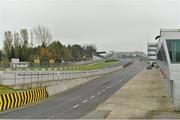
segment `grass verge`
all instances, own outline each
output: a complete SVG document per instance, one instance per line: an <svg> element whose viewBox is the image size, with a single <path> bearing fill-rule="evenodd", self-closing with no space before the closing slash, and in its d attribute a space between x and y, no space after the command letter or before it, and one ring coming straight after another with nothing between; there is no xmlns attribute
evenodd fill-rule
<svg viewBox="0 0 180 120"><path fill-rule="evenodd" d="M79 69L74 69L77 70L81 71L84 70L92 70L101 69L106 67L110 65L118 63L120 61L116 61L104 62L105 61L101 62L89 65L80 67Z"/></svg>
<svg viewBox="0 0 180 120"><path fill-rule="evenodd" d="M0 85L0 96L2 94L15 92L17 91L13 89L6 86Z"/></svg>

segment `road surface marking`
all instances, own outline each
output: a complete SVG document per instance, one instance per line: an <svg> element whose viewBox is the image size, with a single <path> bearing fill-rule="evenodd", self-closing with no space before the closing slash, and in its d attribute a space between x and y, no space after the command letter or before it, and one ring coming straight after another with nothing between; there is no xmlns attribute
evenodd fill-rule
<svg viewBox="0 0 180 120"><path fill-rule="evenodd" d="M92 100L95 96L94 95L90 97Z"/></svg>
<svg viewBox="0 0 180 120"><path fill-rule="evenodd" d="M74 106L72 107L75 108L79 106L79 104L78 104Z"/></svg>
<svg viewBox="0 0 180 120"><path fill-rule="evenodd" d="M102 93L100 92L97 93L98 95Z"/></svg>
<svg viewBox="0 0 180 120"><path fill-rule="evenodd" d="M109 87L108 85L107 89L111 88Z"/></svg>
<svg viewBox="0 0 180 120"><path fill-rule="evenodd" d="M55 118L55 116L52 116L47 119L47 120Z"/></svg>
<svg viewBox="0 0 180 120"><path fill-rule="evenodd" d="M85 100L81 103L85 103L89 100Z"/></svg>
<svg viewBox="0 0 180 120"><path fill-rule="evenodd" d="M103 91L106 91L106 89L103 89Z"/></svg>

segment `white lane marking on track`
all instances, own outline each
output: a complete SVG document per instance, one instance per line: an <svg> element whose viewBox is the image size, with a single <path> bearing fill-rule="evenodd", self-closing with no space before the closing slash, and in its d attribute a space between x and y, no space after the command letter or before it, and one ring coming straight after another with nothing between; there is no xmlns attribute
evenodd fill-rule
<svg viewBox="0 0 180 120"><path fill-rule="evenodd" d="M98 95L102 93L100 92L97 93Z"/></svg>
<svg viewBox="0 0 180 120"><path fill-rule="evenodd" d="M79 104L77 104L72 107L75 108L79 106Z"/></svg>
<svg viewBox="0 0 180 120"><path fill-rule="evenodd" d="M95 96L94 95L90 97L92 100Z"/></svg>
<svg viewBox="0 0 180 120"><path fill-rule="evenodd" d="M85 100L81 103L85 103L89 100Z"/></svg>
<svg viewBox="0 0 180 120"><path fill-rule="evenodd" d="M55 116L52 116L47 119L48 120L55 118Z"/></svg>
<svg viewBox="0 0 180 120"><path fill-rule="evenodd" d="M106 89L103 89L103 91L106 91Z"/></svg>

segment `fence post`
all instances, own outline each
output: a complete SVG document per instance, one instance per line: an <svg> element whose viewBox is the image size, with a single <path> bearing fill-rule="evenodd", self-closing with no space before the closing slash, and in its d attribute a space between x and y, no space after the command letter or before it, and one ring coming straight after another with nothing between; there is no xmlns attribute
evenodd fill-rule
<svg viewBox="0 0 180 120"><path fill-rule="evenodd" d="M25 72L23 72L23 88L25 85Z"/></svg>
<svg viewBox="0 0 180 120"><path fill-rule="evenodd" d="M32 71L31 73L31 89L33 85L32 84L33 84L32 81Z"/></svg>
<svg viewBox="0 0 180 120"><path fill-rule="evenodd" d="M63 81L63 75L64 75L62 70L61 74L62 78Z"/></svg>
<svg viewBox="0 0 180 120"><path fill-rule="evenodd" d="M39 70L38 72L38 77L37 88L39 86L38 84L39 82L39 78L40 80L39 75Z"/></svg>
<svg viewBox="0 0 180 120"><path fill-rule="evenodd" d="M54 77L54 70L53 73L53 82L55 80Z"/></svg>
<svg viewBox="0 0 180 120"><path fill-rule="evenodd" d="M66 74L66 81L68 78L68 72L64 73Z"/></svg>
<svg viewBox="0 0 180 120"><path fill-rule="evenodd" d="M14 85L16 88L16 71L15 73L15 77L14 75L15 81L15 85Z"/></svg>
<svg viewBox="0 0 180 120"><path fill-rule="evenodd" d="M49 77L49 72L47 72L47 76L48 82L50 80Z"/></svg>
<svg viewBox="0 0 180 120"><path fill-rule="evenodd" d="M3 78L4 72L3 72L1 73L0 74L0 82L3 86L4 82L4 76Z"/></svg>
<svg viewBox="0 0 180 120"><path fill-rule="evenodd" d="M40 75L42 76L40 80L40 87L42 87L43 79L43 75L45 75L44 72Z"/></svg>

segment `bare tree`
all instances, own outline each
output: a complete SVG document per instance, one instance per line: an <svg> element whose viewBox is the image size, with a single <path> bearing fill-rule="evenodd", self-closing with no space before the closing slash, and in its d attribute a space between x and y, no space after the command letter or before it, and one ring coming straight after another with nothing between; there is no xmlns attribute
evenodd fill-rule
<svg viewBox="0 0 180 120"><path fill-rule="evenodd" d="M22 29L20 30L21 38L23 43L22 46L27 47L28 45L28 33L27 29Z"/></svg>
<svg viewBox="0 0 180 120"><path fill-rule="evenodd" d="M35 27L34 26L33 31L34 37L38 44L39 43L40 43L42 47L46 47L51 41L52 37L48 28L47 28L43 26L39 25Z"/></svg>
<svg viewBox="0 0 180 120"><path fill-rule="evenodd" d="M18 32L14 32L14 47L15 57L18 58L19 57L19 53L20 43L20 37Z"/></svg>
<svg viewBox="0 0 180 120"><path fill-rule="evenodd" d="M6 31L4 34L4 42L3 40L4 44L4 47L3 45L4 51L3 49L4 53L6 60L10 60L11 58L11 51L13 39L13 33L12 35L11 31Z"/></svg>
<svg viewBox="0 0 180 120"><path fill-rule="evenodd" d="M34 38L32 30L30 30L30 36L31 42L30 40L30 45L33 49L33 36Z"/></svg>
<svg viewBox="0 0 180 120"><path fill-rule="evenodd" d="M28 40L29 36L28 38L28 33L27 29L21 29L20 32L21 38L23 42L21 48L22 46L21 50L22 50L20 58L22 61L27 61L28 59L28 46L29 48L28 44Z"/></svg>

